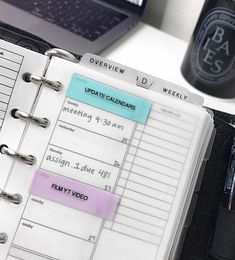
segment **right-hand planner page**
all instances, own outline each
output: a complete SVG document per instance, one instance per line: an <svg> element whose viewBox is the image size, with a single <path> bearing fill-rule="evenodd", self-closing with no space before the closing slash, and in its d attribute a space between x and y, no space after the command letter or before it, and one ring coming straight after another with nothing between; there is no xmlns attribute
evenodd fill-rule
<svg viewBox="0 0 235 260"><path fill-rule="evenodd" d="M60 94L46 88L42 91L35 113L46 114L51 121L49 129L43 130L30 126L21 149L33 151L39 162L33 169L26 171L23 165L15 165L8 189L16 189L24 196L24 202L14 214L9 231L10 244L5 259L11 260L16 259L44 260L48 259L75 260L121 260L167 260L175 238L185 216L186 203L192 195L199 169L195 169L199 159L203 158L213 127L211 116L203 108L137 87L76 64L54 58L50 63L47 75L48 79L61 81L65 88ZM112 207L117 198L118 204L113 215L102 211L108 196L114 196L115 200L110 199L108 212ZM121 106L121 111L110 112L109 108L100 106L100 98L113 103L111 109ZM142 109L136 119L130 119L127 112L129 108L138 110L138 105ZM67 201L68 197L80 200L76 205ZM124 98L129 98L130 103L121 101L120 95ZM146 114L146 122L141 116L144 110ZM94 100L93 104L89 104L91 95ZM92 198L94 193L99 195Z"/></svg>

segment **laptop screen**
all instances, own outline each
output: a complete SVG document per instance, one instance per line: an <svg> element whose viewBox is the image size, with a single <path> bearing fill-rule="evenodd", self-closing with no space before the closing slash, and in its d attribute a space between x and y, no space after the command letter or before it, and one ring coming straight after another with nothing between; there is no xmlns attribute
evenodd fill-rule
<svg viewBox="0 0 235 260"><path fill-rule="evenodd" d="M102 0L104 1L117 6L123 8L127 10L135 13L139 15L142 15L143 11L144 11L147 0Z"/></svg>

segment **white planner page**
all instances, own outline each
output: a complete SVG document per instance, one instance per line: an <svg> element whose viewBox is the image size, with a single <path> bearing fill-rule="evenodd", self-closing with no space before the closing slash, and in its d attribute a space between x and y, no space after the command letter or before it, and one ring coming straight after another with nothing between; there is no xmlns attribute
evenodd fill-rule
<svg viewBox="0 0 235 260"><path fill-rule="evenodd" d="M46 114L51 121L49 129L40 129L33 125L29 127L21 151L27 151L37 156L37 164L32 167L26 167L21 163L15 163L8 185L9 189L16 189L23 197L23 203L16 207L2 205L1 210L7 211L7 216L1 216L0 229L8 234L8 243L0 248L0 255L7 260L23 259L28 260L121 260L167 260L187 205L192 195L199 169L195 169L199 160L203 160L204 147L209 141L208 135L212 132L213 125L211 117L203 108L165 96L149 90L134 87L127 83L76 64L56 58L51 61L47 75L48 79L62 82L64 86L63 91L58 93L46 88L42 92L35 113ZM100 190L119 195L120 199L115 216L111 221L75 208L29 193L29 189L36 169L50 172L57 176L74 181L79 184L87 185L87 189L97 188ZM71 98L66 97L66 89L74 72L97 82L102 82L108 85L152 102L152 107L145 124L134 121Z"/></svg>
<svg viewBox="0 0 235 260"><path fill-rule="evenodd" d="M22 78L23 73L28 72L39 76L43 74L47 60L45 56L7 42L0 40L0 145L5 144L10 148L17 151L25 126L25 122L15 119L10 115L10 111L15 108L29 113L35 100L39 87L32 83L26 83ZM12 161L12 160L1 154L0 155L1 172L0 177L0 188L4 189L5 184Z"/></svg>

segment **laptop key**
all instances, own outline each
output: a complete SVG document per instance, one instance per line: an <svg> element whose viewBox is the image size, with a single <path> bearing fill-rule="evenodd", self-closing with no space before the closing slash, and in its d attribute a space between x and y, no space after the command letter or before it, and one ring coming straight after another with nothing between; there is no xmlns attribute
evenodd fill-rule
<svg viewBox="0 0 235 260"><path fill-rule="evenodd" d="M82 35L83 37L87 39L93 41L95 40L100 36L95 34L89 33Z"/></svg>

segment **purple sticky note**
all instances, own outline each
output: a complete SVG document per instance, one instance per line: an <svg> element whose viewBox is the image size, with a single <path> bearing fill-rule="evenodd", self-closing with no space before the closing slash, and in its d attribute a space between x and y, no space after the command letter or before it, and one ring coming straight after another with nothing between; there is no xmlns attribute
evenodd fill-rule
<svg viewBox="0 0 235 260"><path fill-rule="evenodd" d="M37 170L31 184L30 193L34 194L41 197L57 202L67 206L75 208L105 219L112 220L115 214L120 198L120 196L92 186L55 174L47 171L41 170Z"/></svg>

